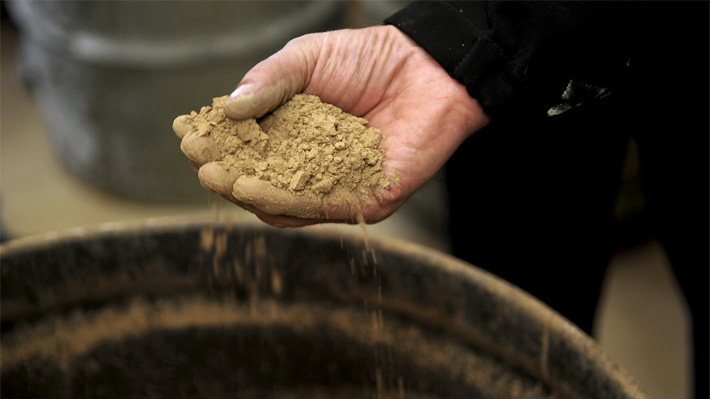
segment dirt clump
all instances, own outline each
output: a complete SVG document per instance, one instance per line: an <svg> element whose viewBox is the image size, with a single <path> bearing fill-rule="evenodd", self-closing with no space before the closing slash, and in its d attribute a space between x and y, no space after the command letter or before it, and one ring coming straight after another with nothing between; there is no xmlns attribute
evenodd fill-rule
<svg viewBox="0 0 710 399"><path fill-rule="evenodd" d="M221 153L216 161L227 167L236 168L240 176L257 177L295 195L309 195L321 198L341 189L367 196L375 188L389 189L391 182L384 174L382 167L385 154L379 147L382 137L381 130L367 126L367 120L350 114L333 105L322 102L318 96L298 94L278 108L259 119L232 120L224 114L224 106L227 96L214 98L211 106L203 106L201 110L182 117L184 122L191 125L196 135L209 137L218 147Z"/></svg>

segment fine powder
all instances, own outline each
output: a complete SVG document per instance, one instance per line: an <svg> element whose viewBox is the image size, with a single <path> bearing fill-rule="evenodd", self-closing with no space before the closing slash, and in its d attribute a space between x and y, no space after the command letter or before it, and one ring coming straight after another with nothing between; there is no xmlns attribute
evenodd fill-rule
<svg viewBox="0 0 710 399"><path fill-rule="evenodd" d="M278 108L260 119L232 120L225 115L224 106L227 96L214 98L212 106L203 106L199 113L194 111L183 119L200 136L209 136L222 152L216 162L236 169L240 176L256 177L270 182L273 186L287 191L294 195L309 195L321 198L341 189L359 193L366 198L371 190L376 188L389 189L391 182L385 177L382 167L384 152L378 148L382 135L379 129L367 127L367 120L350 114L333 105L322 102L318 96L298 94Z"/></svg>

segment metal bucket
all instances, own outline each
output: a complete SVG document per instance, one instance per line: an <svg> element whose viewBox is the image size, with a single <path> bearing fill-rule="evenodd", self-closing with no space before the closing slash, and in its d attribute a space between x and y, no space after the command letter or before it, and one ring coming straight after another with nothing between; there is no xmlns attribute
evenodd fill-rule
<svg viewBox="0 0 710 399"><path fill-rule="evenodd" d="M13 241L0 248L2 327L2 397L12 398L189 398L645 398L631 379L604 354L592 339L528 294L471 265L430 249L390 239L370 239L356 231L325 227L305 230L282 230L256 225L197 220L162 220L138 226L109 225L96 231L80 230Z"/></svg>
<svg viewBox="0 0 710 399"><path fill-rule="evenodd" d="M94 186L135 199L181 202L204 201L205 195L183 155L171 128L174 117L211 103L213 97L229 94L250 68L282 47L289 39L307 33L339 27L342 23L343 1L16 1L7 3L10 14L19 27L23 53L22 69L43 113L51 144L58 157L72 173Z"/></svg>

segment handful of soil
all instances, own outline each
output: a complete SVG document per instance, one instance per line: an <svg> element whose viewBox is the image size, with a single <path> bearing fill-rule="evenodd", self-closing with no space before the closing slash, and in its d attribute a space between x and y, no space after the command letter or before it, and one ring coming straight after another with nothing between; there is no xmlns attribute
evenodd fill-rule
<svg viewBox="0 0 710 399"><path fill-rule="evenodd" d="M220 149L220 157L214 161L236 169L240 176L257 177L295 195L314 195L321 198L336 190L359 191L365 195L377 187L388 189L391 183L384 175L382 165L385 154L378 147L382 137L380 130L367 126L367 120L352 115L331 104L323 103L318 96L299 94L261 119L232 120L224 114L224 104L228 96L214 98L212 106L204 106L200 111L179 117L182 122L192 126L194 134L209 137Z"/></svg>

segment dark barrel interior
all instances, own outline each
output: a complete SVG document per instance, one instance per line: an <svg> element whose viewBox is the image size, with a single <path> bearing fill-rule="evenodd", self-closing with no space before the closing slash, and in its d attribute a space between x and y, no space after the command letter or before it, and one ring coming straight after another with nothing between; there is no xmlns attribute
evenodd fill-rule
<svg viewBox="0 0 710 399"><path fill-rule="evenodd" d="M2 396L41 398L556 398L645 398L625 372L608 359L593 340L528 294L479 269L444 254L408 243L380 238L368 240L363 232L326 227L288 231L257 225L207 220L164 220L135 225L115 225L90 231L79 230L12 241L0 249L2 325Z"/></svg>

